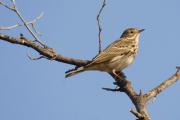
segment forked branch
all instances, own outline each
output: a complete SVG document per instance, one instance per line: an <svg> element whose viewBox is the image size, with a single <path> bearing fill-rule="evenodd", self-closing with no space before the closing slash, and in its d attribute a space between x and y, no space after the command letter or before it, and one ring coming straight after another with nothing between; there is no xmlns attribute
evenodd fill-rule
<svg viewBox="0 0 180 120"><path fill-rule="evenodd" d="M1 40L15 44L21 45L32 48L33 49L39 53L39 54L44 56L52 60L55 60L56 61L65 63L73 65L80 66L87 64L90 61L86 60L74 59L75 58L66 57L55 52L55 50L47 46L45 49L43 46L42 46L31 40L26 39L25 37L21 37L17 38L2 34L0 34L0 40Z"/></svg>
<svg viewBox="0 0 180 120"><path fill-rule="evenodd" d="M28 23L24 18L19 11L17 7L16 2L15 0L11 0L12 2L12 7L10 7L4 3L2 2L0 2L0 6L1 5L16 13L18 17L19 17L23 24L27 29L29 32L34 38L36 42L37 42L44 47L48 47L42 42L41 41L39 38L33 31L29 26ZM31 24L33 28L34 29L35 29L33 24ZM36 23L36 20L35 21Z"/></svg>
<svg viewBox="0 0 180 120"><path fill-rule="evenodd" d="M31 25L33 29L37 34L42 35L38 32L37 31L35 28L35 23L43 17L44 13L43 12L38 16L36 17L32 20L27 22L27 25ZM18 23L18 24L13 25L9 26L0 26L0 30L11 30L21 26L23 26L23 25Z"/></svg>
<svg viewBox="0 0 180 120"><path fill-rule="evenodd" d="M114 73L109 73L113 78L115 80L114 84L119 87L115 89L108 88L104 88L104 90L113 91L118 91L126 93L126 94L130 99L134 105L136 109L132 109L129 111L139 119L137 120L150 120L146 107L148 101L152 98L156 96L161 92L174 83L179 79L180 79L180 67L177 67L177 70L175 74L170 77L170 78L163 82L159 85L143 95L141 91L138 94L134 89L129 80L127 80L125 75L120 71L116 71L117 75L119 76L112 74ZM54 49L47 46L40 42L39 38L36 35L30 28L28 22L24 20L24 19L19 12L15 3L15 0L12 0L13 4L13 7L9 7L9 6L1 2L0 1L0 5L2 5L7 8L15 12L19 17L22 21L24 25L35 39L35 40L36 41L27 39L22 35L21 36L17 38L2 34L0 34L0 40L1 40L14 44L16 44L32 48L40 54L40 57L34 58L30 56L28 57L33 60L38 60L42 58L45 58L50 60L54 60L60 62L77 66L82 66L87 64L91 61L87 60L84 60L76 59L64 56L57 53ZM102 11L106 4L106 0L104 0L103 4L97 16L98 25L99 29L99 52L101 52L101 40L102 42L101 33L102 29L101 27L99 18Z"/></svg>

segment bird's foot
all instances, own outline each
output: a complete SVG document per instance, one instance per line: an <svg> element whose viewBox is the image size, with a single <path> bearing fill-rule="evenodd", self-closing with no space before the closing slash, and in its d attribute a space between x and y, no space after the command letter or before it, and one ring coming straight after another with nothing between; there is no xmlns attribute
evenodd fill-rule
<svg viewBox="0 0 180 120"><path fill-rule="evenodd" d="M112 72L115 77L121 80L127 79L126 78L125 74L121 71L119 71L113 70Z"/></svg>

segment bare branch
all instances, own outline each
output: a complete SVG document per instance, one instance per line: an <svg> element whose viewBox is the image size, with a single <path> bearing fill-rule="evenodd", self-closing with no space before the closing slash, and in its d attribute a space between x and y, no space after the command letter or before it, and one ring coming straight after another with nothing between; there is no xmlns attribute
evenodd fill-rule
<svg viewBox="0 0 180 120"><path fill-rule="evenodd" d="M48 47L43 43L41 41L31 29L28 25L26 21L21 14L18 9L16 5L15 0L13 0L14 7L14 11L18 16L20 18L24 25L30 33L35 39L35 41L36 41L41 45L44 47Z"/></svg>
<svg viewBox="0 0 180 120"><path fill-rule="evenodd" d="M31 26L35 33L40 36L43 34L39 32L38 32L35 27L35 23L39 20L44 16L44 12L41 12L41 14L31 21L27 22L27 24L31 24Z"/></svg>
<svg viewBox="0 0 180 120"><path fill-rule="evenodd" d="M44 16L44 12L41 12L39 16L35 17L32 21L27 22L27 24L34 24Z"/></svg>
<svg viewBox="0 0 180 120"><path fill-rule="evenodd" d="M102 5L98 13L97 17L97 21L99 33L98 32L99 44L99 53L100 53L102 49L102 44L101 46L102 42L102 36L101 31L102 33L102 28L100 22L100 16L103 10L106 5L106 0L104 0Z"/></svg>
<svg viewBox="0 0 180 120"><path fill-rule="evenodd" d="M0 1L0 5L4 6L5 7L10 10L14 11L14 8L12 7L10 7L6 4Z"/></svg>
<svg viewBox="0 0 180 120"><path fill-rule="evenodd" d="M23 25L19 24L15 24L17 25L7 26L0 26L0 30L9 30L14 29Z"/></svg>
<svg viewBox="0 0 180 120"><path fill-rule="evenodd" d="M16 2L15 0L11 0L13 5L13 7L10 7L2 2L0 2L0 4L9 9L10 10L14 11L23 23L24 25L30 33L35 39L36 43L37 42L44 47L48 47L42 42L41 41L38 37L33 31L34 30L30 30L32 29L28 26L28 23L24 18L19 11L17 7Z"/></svg>
<svg viewBox="0 0 180 120"><path fill-rule="evenodd" d="M38 17L37 17L32 21L25 21L25 20L18 10L16 5L15 0L11 0L13 4L13 7L9 7L9 6L1 2L0 1L0 5L2 5L10 10L14 11L16 13L30 33L35 39L35 41L29 40L24 37L22 33L19 38L11 37L7 35L1 34L0 35L0 40L1 40L15 44L17 44L32 48L40 54L40 56L36 58L32 57L33 56L28 55L29 59L34 60L38 60L42 58L46 58L47 59L65 63L67 64L76 65L76 67L85 65L89 63L91 61L77 59L66 57L57 53L54 49L47 46L44 43L40 42L39 38L35 34L39 34L35 29L35 23L43 16L42 14ZM138 119L139 120L150 120L146 107L147 104L150 99L155 97L156 96L162 91L174 83L179 79L180 79L180 67L177 67L177 72L173 75L167 80L163 82L158 86L151 90L147 93L143 95L141 89L139 94L135 91L129 80L127 80L125 75L120 71L115 71L116 75L112 73L108 73L114 78L115 82L113 83L118 86L116 89L107 88L103 88L104 90L111 91L117 91L124 92L130 99L134 105L136 109L136 110L131 109L130 112L135 115ZM98 38L99 36L99 53L101 52L101 48L102 36L101 34L102 30L100 22L100 16L106 4L106 0L104 0L100 10L97 16L97 20L99 31ZM14 27L18 26L18 23L17 25L11 26L8 28L10 29ZM31 25L33 30L29 27L29 23ZM33 31L34 29L35 33Z"/></svg>
<svg viewBox="0 0 180 120"><path fill-rule="evenodd" d="M115 92L122 91L118 88L112 89L113 88L102 88L103 90Z"/></svg>
<svg viewBox="0 0 180 120"><path fill-rule="evenodd" d="M49 47L48 46L44 48L43 46L37 44L31 40L29 40L24 37L17 38L11 37L7 35L0 34L0 38L1 40L15 44L17 44L32 48L32 49L36 50L39 54L44 56L52 60L55 60L56 61L65 63L78 66L86 65L86 64L90 62L87 60L83 60L77 59L66 57L55 52L55 50Z"/></svg>
<svg viewBox="0 0 180 120"><path fill-rule="evenodd" d="M37 57L33 57L29 54L27 54L28 58L31 60L38 60L43 58L47 58L46 57L41 55L42 56Z"/></svg>
<svg viewBox="0 0 180 120"><path fill-rule="evenodd" d="M131 109L130 112L138 118L142 119L143 117L140 113L133 109Z"/></svg>
<svg viewBox="0 0 180 120"><path fill-rule="evenodd" d="M154 97L155 97L161 92L177 81L180 79L180 67L176 67L177 69L176 73L170 77L170 78L163 82L158 86L151 90L146 94L145 93L145 97L148 99L146 100L149 100Z"/></svg>
<svg viewBox="0 0 180 120"><path fill-rule="evenodd" d="M116 72L119 76L118 78L117 75L112 74L114 73L108 73L114 78L115 82L114 84L118 86L120 88L118 88L120 92L122 92L126 93L134 105L136 109L136 110L139 114L137 115L134 111L130 111L135 113L133 113L133 114L140 119L137 120L150 120L150 118L147 112L146 106L146 102L147 102L143 95L142 96L142 92L139 93L141 94L136 93L132 85L131 86L131 82L127 80L125 75L120 71L116 71ZM107 90L112 91L114 90L108 88ZM141 113L141 117L140 115Z"/></svg>
<svg viewBox="0 0 180 120"><path fill-rule="evenodd" d="M33 29L34 29L35 32L39 35L41 35L41 33L37 32L37 30L35 28L35 23L40 19L43 17L43 11L42 13L31 21L27 22L27 25L31 24ZM9 30L14 29L21 26L24 26L22 25L18 23L18 24L10 26L0 26L0 30Z"/></svg>

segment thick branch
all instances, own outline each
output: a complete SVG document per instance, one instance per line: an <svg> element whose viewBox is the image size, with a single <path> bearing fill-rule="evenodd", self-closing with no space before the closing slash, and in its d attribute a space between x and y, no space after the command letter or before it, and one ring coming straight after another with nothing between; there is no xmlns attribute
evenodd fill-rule
<svg viewBox="0 0 180 120"><path fill-rule="evenodd" d="M177 72L167 80L162 83L158 86L142 96L142 92L138 93L136 93L132 86L130 81L126 80L126 76L121 72L116 71L117 75L115 75L112 73L109 74L114 78L115 82L114 84L118 86L120 88L116 89L113 89L105 88L105 90L114 91L120 91L126 93L131 100L134 105L135 105L136 109L136 111L131 111L137 118L138 116L138 120L150 120L146 107L146 103L152 98L156 96L162 91L174 83L179 79L180 79L180 67L177 67ZM43 56L38 57L40 58L44 56L48 58L48 59L55 60L59 62L61 62L78 66L86 65L86 64L91 61L71 58L63 56L55 52L55 50L49 47L44 48L44 47L40 45L33 41L27 39L22 36L19 38L9 37L11 36L0 34L0 40L1 40L15 44L23 45L24 46L29 47L35 50Z"/></svg>
<svg viewBox="0 0 180 120"><path fill-rule="evenodd" d="M114 79L116 81L115 84L120 88L113 90L115 91L119 90L120 91L126 93L134 105L136 109L136 112L135 110L131 111L133 110L129 111L134 114L138 119L139 120L150 120L150 118L147 111L146 106L146 100L144 96L143 96L141 91L139 94L135 92L135 91L132 86L130 81L126 80L126 78L122 72L118 71L115 72L119 75L118 76L113 74L114 73L110 73L110 74ZM105 89L105 90L112 91L112 90L108 88L109 89Z"/></svg>
<svg viewBox="0 0 180 120"><path fill-rule="evenodd" d="M132 86L130 81L128 81L123 73L119 71L117 71L116 75L112 73L108 73L114 78L115 82L114 84L118 86L118 88L116 89L104 88L105 90L112 91L118 91L126 93L132 102L135 106L136 110L131 110L130 112L135 115L138 119L139 120L150 120L146 107L146 103L152 98L156 96L162 91L171 85L179 79L180 79L180 67L176 68L178 69L176 73L171 77L167 80L162 83L158 86L151 90L147 93L143 95L141 91L139 94L135 92L134 88ZM35 19L32 23L28 23L23 17L18 10L14 0L12 0L13 6L14 7L9 7L9 6L1 2L0 3L2 5L10 10L14 11L18 16L20 18L24 25L35 39L35 41L29 40L23 37L23 35L18 38L11 37L7 35L0 34L0 40L1 40L15 44L17 44L32 48L40 54L40 57L32 58L34 57L28 56L28 57L33 60L38 60L42 58L46 58L52 60L69 64L80 66L88 64L91 61L71 58L63 56L59 54L53 49L43 44L36 35L30 28L27 24L32 24L32 27L35 31L34 27L34 23L39 19ZM101 43L102 39L101 32L102 30L99 19L103 9L104 8L106 4L106 0L104 0L104 1L100 10L97 16L97 19L99 31L98 37L99 35L99 54L101 51ZM10 29L19 26L17 25L15 26L11 26ZM38 42L39 44L36 43Z"/></svg>
<svg viewBox="0 0 180 120"><path fill-rule="evenodd" d="M63 56L55 52L54 49L53 49L49 47L44 48L43 46L39 45L34 42L23 37L24 38L19 37L21 38L17 38L11 37L7 35L0 34L0 38L1 40L15 44L23 45L24 46L29 47L35 50L42 55L47 57L48 58L56 61L65 63L74 65L79 66L81 66L86 64L90 61L86 60L83 60L71 58Z"/></svg>
<svg viewBox="0 0 180 120"><path fill-rule="evenodd" d="M116 85L121 89L118 89L122 92L124 92L128 95L131 100L132 100L136 99L133 97L137 96L137 94L131 85L131 82L127 80L126 80L124 76L123 77L121 72L118 72L120 73L116 73L120 75L120 77L118 77L112 73L109 74L114 78L115 82L116 80L115 85ZM133 101L132 101L133 103L135 102Z"/></svg>
<svg viewBox="0 0 180 120"><path fill-rule="evenodd" d="M177 67L177 72L168 79L160 84L160 85L151 90L146 94L145 93L145 98L146 96L147 101L154 97L155 97L161 92L177 81L179 78L180 80L180 67Z"/></svg>

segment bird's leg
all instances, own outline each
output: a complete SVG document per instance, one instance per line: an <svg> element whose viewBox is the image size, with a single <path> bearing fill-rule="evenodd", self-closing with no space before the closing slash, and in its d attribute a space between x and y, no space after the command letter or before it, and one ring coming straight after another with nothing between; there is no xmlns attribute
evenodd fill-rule
<svg viewBox="0 0 180 120"><path fill-rule="evenodd" d="M119 81L126 80L126 78L125 74L121 71L112 70L112 74L115 76L113 77ZM116 80L116 82L117 82L117 81Z"/></svg>
<svg viewBox="0 0 180 120"><path fill-rule="evenodd" d="M126 79L126 78L125 74L121 71L119 71L113 70L112 73L117 77L121 79Z"/></svg>
<svg viewBox="0 0 180 120"><path fill-rule="evenodd" d="M118 79L119 77L119 75L117 74L115 69L113 69L112 72Z"/></svg>

